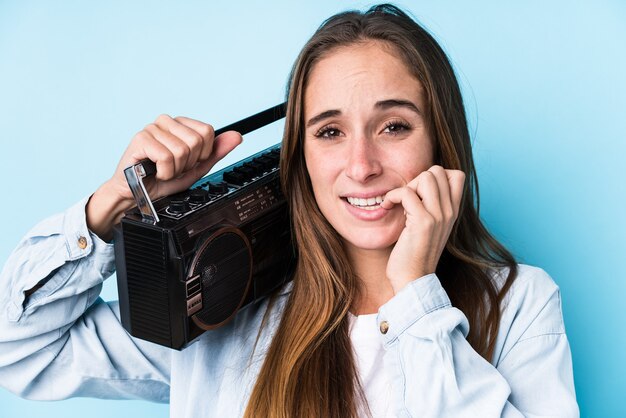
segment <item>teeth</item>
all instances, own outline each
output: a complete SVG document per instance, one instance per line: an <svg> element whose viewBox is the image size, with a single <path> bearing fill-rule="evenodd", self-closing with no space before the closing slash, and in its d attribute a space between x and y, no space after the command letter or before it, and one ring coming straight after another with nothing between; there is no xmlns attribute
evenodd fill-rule
<svg viewBox="0 0 626 418"><path fill-rule="evenodd" d="M380 196L372 197L365 199L366 198L347 197L347 200L351 205L356 206L362 209L371 210L377 209L380 204L383 200L385 196Z"/></svg>

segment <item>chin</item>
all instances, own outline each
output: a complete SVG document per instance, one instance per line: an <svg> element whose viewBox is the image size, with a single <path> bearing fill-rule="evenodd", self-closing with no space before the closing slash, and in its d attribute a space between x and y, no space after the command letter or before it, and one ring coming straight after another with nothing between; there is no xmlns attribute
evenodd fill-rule
<svg viewBox="0 0 626 418"><path fill-rule="evenodd" d="M397 231L390 231L388 228L383 231L373 230L368 230L364 231L359 229L354 229L340 234L345 242L353 247L364 250L385 250L394 245L398 240L401 230Z"/></svg>

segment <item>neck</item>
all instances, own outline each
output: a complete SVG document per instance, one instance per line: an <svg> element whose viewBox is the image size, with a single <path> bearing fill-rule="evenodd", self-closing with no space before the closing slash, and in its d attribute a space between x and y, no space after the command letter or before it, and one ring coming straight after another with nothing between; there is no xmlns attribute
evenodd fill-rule
<svg viewBox="0 0 626 418"><path fill-rule="evenodd" d="M353 308L353 314L358 315L376 313L381 306L394 296L394 291L386 276L386 269L390 253L392 248L380 250L368 250L354 247L348 244L347 249L348 256L356 274L361 283L361 292Z"/></svg>

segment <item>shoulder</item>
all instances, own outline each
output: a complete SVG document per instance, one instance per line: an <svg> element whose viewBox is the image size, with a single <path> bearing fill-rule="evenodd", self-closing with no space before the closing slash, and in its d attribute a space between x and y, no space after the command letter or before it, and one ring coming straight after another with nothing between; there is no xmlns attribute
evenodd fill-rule
<svg viewBox="0 0 626 418"><path fill-rule="evenodd" d="M511 287L505 296L504 301L508 303L513 304L524 302L528 303L530 300L538 298L543 299L551 297L559 292L559 287L548 273L542 269L538 267L522 264L518 264L516 277ZM503 287L509 273L509 268L504 268L492 272L492 276L499 291Z"/></svg>
<svg viewBox="0 0 626 418"><path fill-rule="evenodd" d="M558 285L543 269L519 263L517 276L502 301L501 311L502 313L496 345L496 352L494 358L497 362L498 352L507 352L515 344L520 341L541 336L565 333L564 325L562 316L560 292ZM498 288L502 287L510 269L503 269L494 273L493 276Z"/></svg>

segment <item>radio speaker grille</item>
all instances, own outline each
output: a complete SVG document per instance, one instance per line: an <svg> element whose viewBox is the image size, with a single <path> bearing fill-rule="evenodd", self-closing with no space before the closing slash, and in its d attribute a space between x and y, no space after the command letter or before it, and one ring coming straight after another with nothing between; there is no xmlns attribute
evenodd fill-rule
<svg viewBox="0 0 626 418"><path fill-rule="evenodd" d="M126 224L124 234L124 244L126 255L126 266L128 281L128 295L130 303L130 313L132 328L131 333L138 337L169 345L171 341L168 292L168 284L166 275L167 263L165 236L162 232L143 228L138 228L131 224Z"/></svg>
<svg viewBox="0 0 626 418"><path fill-rule="evenodd" d="M192 266L191 276L200 275L202 286L202 309L193 318L196 324L206 330L218 326L230 319L241 305L248 291L252 268L251 251L247 238L238 230L233 228L220 231L207 239L198 252Z"/></svg>

